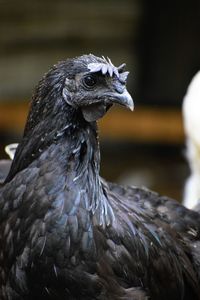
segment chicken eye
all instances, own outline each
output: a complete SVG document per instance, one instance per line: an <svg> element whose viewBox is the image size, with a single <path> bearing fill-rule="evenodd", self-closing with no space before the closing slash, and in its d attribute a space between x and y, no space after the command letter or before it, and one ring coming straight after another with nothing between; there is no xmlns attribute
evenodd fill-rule
<svg viewBox="0 0 200 300"><path fill-rule="evenodd" d="M83 78L83 83L86 88L91 88L95 86L97 82L97 80L96 76L92 75L88 75Z"/></svg>

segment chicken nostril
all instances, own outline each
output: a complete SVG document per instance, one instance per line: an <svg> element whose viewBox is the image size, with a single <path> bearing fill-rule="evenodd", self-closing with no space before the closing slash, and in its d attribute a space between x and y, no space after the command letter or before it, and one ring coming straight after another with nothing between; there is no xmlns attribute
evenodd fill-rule
<svg viewBox="0 0 200 300"><path fill-rule="evenodd" d="M115 91L121 94L124 92L125 88L125 86L120 85L116 85L115 87Z"/></svg>

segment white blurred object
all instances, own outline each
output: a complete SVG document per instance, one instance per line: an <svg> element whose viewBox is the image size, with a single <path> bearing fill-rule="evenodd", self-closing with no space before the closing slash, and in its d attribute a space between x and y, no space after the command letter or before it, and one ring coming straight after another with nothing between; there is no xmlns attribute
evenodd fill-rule
<svg viewBox="0 0 200 300"><path fill-rule="evenodd" d="M14 144L10 144L5 147L5 151L8 155L11 160L13 160L16 150L16 149L18 145L17 143L12 143Z"/></svg>
<svg viewBox="0 0 200 300"><path fill-rule="evenodd" d="M190 208L194 208L200 201L200 70L193 78L189 86L185 97L183 101L183 118L184 126L186 137L186 153L190 168L191 172L190 176L187 180L185 186L183 203L186 207Z"/></svg>

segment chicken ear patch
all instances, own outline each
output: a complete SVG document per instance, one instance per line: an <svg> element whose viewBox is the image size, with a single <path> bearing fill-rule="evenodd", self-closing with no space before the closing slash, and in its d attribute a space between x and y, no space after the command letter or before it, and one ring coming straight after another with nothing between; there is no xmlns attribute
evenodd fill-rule
<svg viewBox="0 0 200 300"><path fill-rule="evenodd" d="M85 120L89 122L93 122L98 120L99 119L104 116L104 115L107 111L107 106L103 103L94 103L96 104L91 104L87 106L82 107L82 113Z"/></svg>

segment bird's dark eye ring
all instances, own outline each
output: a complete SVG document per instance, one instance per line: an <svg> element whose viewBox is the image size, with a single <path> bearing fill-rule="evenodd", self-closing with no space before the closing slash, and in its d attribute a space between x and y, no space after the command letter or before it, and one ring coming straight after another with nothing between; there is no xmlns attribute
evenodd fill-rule
<svg viewBox="0 0 200 300"><path fill-rule="evenodd" d="M92 88L96 85L97 81L97 77L94 75L88 75L83 78L83 83L86 88Z"/></svg>

